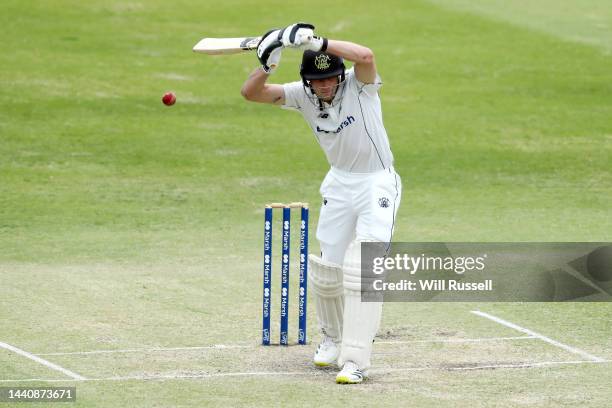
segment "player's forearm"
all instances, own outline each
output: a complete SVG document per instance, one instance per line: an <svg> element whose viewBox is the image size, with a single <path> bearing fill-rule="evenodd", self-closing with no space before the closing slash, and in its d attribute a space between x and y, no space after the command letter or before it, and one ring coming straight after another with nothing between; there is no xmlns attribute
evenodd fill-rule
<svg viewBox="0 0 612 408"><path fill-rule="evenodd" d="M241 95L247 99L250 99L255 96L261 94L263 91L267 80L269 75L263 71L259 66L249 76L243 85L241 91Z"/></svg>
<svg viewBox="0 0 612 408"><path fill-rule="evenodd" d="M373 62L374 58L373 52L368 48L358 44L346 41L333 40L329 39L326 52L339 56L356 64L369 64Z"/></svg>

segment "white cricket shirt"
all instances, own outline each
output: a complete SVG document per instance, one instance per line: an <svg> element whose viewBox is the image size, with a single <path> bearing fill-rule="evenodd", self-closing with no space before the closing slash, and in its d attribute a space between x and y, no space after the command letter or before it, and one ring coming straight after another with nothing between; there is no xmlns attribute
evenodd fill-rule
<svg viewBox="0 0 612 408"><path fill-rule="evenodd" d="M320 110L318 100L312 97L310 89L304 87L301 81L283 84L285 99L284 109L298 109L310 126L318 142L324 151L331 166L348 172L359 173L370 173L391 167L394 163L387 134L383 124L381 106L378 89L383 85L378 74L374 84L364 84L356 79L353 68L346 71L346 80L339 88L331 105L324 104L324 109Z"/></svg>

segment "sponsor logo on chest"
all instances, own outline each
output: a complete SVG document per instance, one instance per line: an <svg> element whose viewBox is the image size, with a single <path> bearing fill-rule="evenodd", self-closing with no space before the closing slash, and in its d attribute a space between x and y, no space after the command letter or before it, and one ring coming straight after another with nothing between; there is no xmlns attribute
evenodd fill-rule
<svg viewBox="0 0 612 408"><path fill-rule="evenodd" d="M345 128L352 124L356 121L354 117L350 115L348 116L347 116L345 120L341 122L341 123L336 130L328 130L322 129L317 125L316 131L318 132L338 134L339 133Z"/></svg>

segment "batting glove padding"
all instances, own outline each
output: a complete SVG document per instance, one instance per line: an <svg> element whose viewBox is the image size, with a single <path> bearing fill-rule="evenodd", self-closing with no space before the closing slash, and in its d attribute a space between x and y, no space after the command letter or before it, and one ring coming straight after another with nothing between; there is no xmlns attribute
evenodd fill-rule
<svg viewBox="0 0 612 408"><path fill-rule="evenodd" d="M286 27L280 32L279 37L284 47L296 48L310 41L314 36L314 25L307 23L296 23Z"/></svg>
<svg viewBox="0 0 612 408"><path fill-rule="evenodd" d="M325 52L327 48L328 39L321 37L314 36L314 25L307 23L295 23L283 29L279 34L279 38L285 47L296 48L303 50L321 51Z"/></svg>
<svg viewBox="0 0 612 408"><path fill-rule="evenodd" d="M298 49L307 50L311 50L317 52L322 51L320 52L324 52L327 50L328 40L327 38L313 36L311 40L300 45Z"/></svg>
<svg viewBox="0 0 612 408"><path fill-rule="evenodd" d="M273 73L280 61L281 51L283 47L280 37L281 30L275 29L269 31L262 36L257 48L257 56L265 72L269 73Z"/></svg>
<svg viewBox="0 0 612 408"><path fill-rule="evenodd" d="M262 65L262 67L266 73L271 74L273 74L279 66L281 57L282 47L280 47L273 50L268 58L267 63L266 65Z"/></svg>

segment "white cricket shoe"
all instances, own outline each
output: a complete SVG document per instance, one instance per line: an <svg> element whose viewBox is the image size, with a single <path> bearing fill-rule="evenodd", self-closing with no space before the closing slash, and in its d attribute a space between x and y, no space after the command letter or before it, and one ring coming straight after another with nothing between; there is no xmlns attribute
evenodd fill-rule
<svg viewBox="0 0 612 408"><path fill-rule="evenodd" d="M325 335L322 341L318 346L314 356L314 364L319 367L326 367L336 363L340 351L338 346L331 337Z"/></svg>
<svg viewBox="0 0 612 408"><path fill-rule="evenodd" d="M362 383L367 377L367 371L360 370L356 363L351 361L347 361L344 365L341 371L337 374L336 379L336 383L341 384L355 384Z"/></svg>

